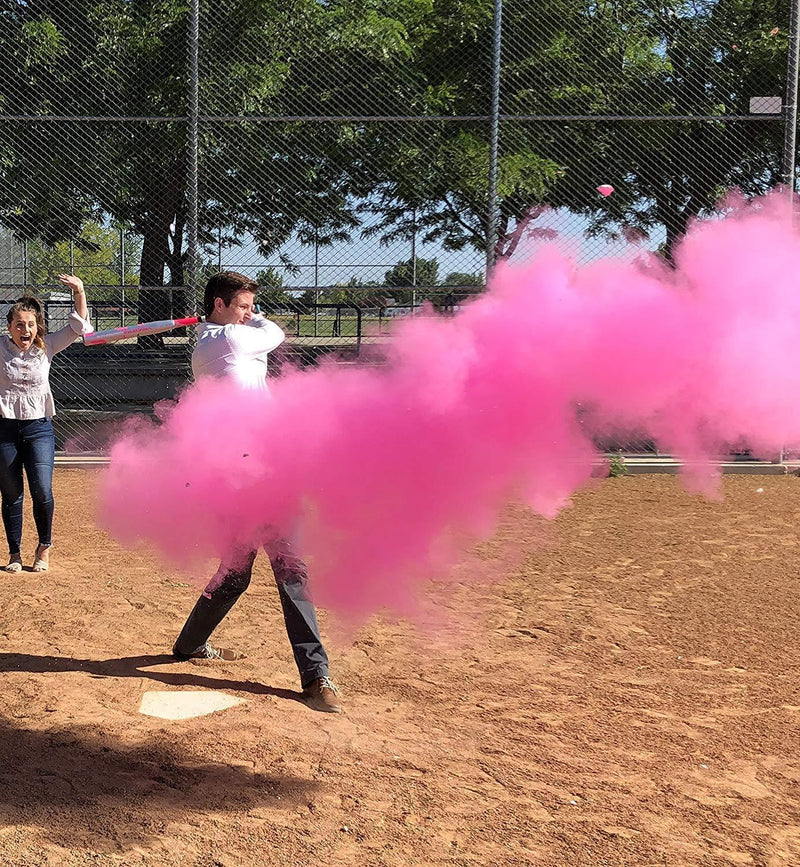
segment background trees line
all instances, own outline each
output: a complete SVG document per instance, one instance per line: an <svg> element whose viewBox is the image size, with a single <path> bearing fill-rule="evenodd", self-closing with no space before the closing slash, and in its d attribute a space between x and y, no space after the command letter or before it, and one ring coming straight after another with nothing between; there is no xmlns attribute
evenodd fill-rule
<svg viewBox="0 0 800 867"><path fill-rule="evenodd" d="M485 121L426 120L414 123L357 119L377 116L458 117L487 116L490 104L493 0L217 0L201 6L200 114L237 120L201 120L199 241L207 257L220 242L231 251L253 237L262 256L275 257L290 238L325 247L365 234L386 243L419 239L453 252L487 247L489 128ZM663 232L667 257L692 217L714 209L721 193L734 185L747 194L762 192L780 180L781 124L729 121L726 116L747 114L750 96L784 93L788 0L505 0L504 9L501 127L497 258L512 257L522 236L540 230L547 208L560 208L582 217L587 232L631 236ZM160 121L6 121L0 136L0 225L19 239L41 246L41 261L70 239L87 257L105 248L86 228L122 225L140 239L138 270L142 286L186 285L188 205L187 96L187 6L183 0L0 0L0 116L139 117ZM715 120L651 122L514 120L528 116L706 116ZM156 317L165 293L155 293L141 314ZM600 181L614 184L615 196L601 200L594 189ZM249 116L295 118L280 122L244 121ZM337 117L329 123L296 118ZM402 279L399 262L391 279Z"/></svg>
<svg viewBox="0 0 800 867"><path fill-rule="evenodd" d="M380 281L364 281L354 276L346 282L317 289L307 289L292 292L291 287L284 287L281 275L273 268L261 270L255 278L261 287L258 298L262 301L276 305L296 306L301 308L322 303L354 303L363 305L366 301L369 306L418 305L430 300L437 305L453 306L484 285L484 275L479 272L449 272L442 280L439 276L439 262L435 259L417 257L415 262L411 259L399 262L386 272Z"/></svg>
<svg viewBox="0 0 800 867"><path fill-rule="evenodd" d="M365 281L353 276L349 280L315 289L295 289L286 285L281 271L273 267L262 268L255 275L261 301L274 304L308 306L315 303L336 303L363 299L364 293L357 290L368 290L378 304L418 304L430 299L438 300L447 295L455 302L485 282L482 272L450 272L440 279L438 260L416 257L398 262L377 281ZM73 242L61 241L50 246L37 239L28 243L26 271L28 285L53 287L68 262L77 275L97 288L92 294L95 301L109 300L120 301L120 286L125 285L129 297L138 298L138 293L130 293L140 284L136 266L142 243L135 238L127 240L126 257L121 257L120 231L91 222L84 225L80 237ZM202 272L203 281L211 276L219 267L207 260ZM448 287L467 291L448 295Z"/></svg>

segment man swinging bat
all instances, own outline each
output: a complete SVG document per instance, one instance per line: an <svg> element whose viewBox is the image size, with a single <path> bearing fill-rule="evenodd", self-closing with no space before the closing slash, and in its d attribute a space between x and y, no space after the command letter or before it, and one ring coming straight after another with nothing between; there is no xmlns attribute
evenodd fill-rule
<svg viewBox="0 0 800 867"><path fill-rule="evenodd" d="M284 340L285 334L278 325L253 311L257 283L236 272L221 272L209 279L204 296L205 321L197 326L197 344L192 355L192 368L195 379L210 376L230 379L246 389L267 390L267 355ZM305 701L314 710L332 713L342 712L337 690L330 678L328 658L320 638L315 608L308 594L306 566L285 539L273 535L261 541L274 571L288 636L299 672ZM207 640L249 585L257 549L246 546L228 551L217 571L197 601L173 647L173 655L177 660L200 659L237 660L245 656L235 650L212 646Z"/></svg>

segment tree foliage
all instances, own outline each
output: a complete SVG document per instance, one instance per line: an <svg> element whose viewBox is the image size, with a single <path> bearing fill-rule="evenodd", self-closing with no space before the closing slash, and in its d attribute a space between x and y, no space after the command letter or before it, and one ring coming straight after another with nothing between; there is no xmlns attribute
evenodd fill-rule
<svg viewBox="0 0 800 867"><path fill-rule="evenodd" d="M218 119L200 121L200 254L210 255L219 241L231 248L255 238L259 252L271 257L291 238L322 247L349 241L360 230L387 243L414 238L454 251L487 248L489 129L487 122L436 118L487 116L491 104L492 0L204 0L201 18L201 113ZM747 113L750 96L783 93L788 2L776 0L505 0L498 190L500 214L494 257L507 259L549 206L584 215L593 233L647 232L666 227L668 253L690 219L713 208L720 194L732 185L754 194L774 183L780 175L780 125L725 119ZM179 0L0 0L0 116L34 116L35 122L4 121L0 138L0 224L18 238L46 246L82 239L87 225L120 224L142 238L140 280L143 287L186 284L189 159L187 144L187 4ZM713 121L588 122L563 119L574 115L708 115ZM182 295L141 291L142 317L158 319L168 298ZM138 117L136 121L53 120L57 117L116 117ZM423 117L422 122L360 121L359 117ZM603 181L615 185L615 196L601 200L594 188ZM513 120L511 116L558 116L559 120Z"/></svg>
<svg viewBox="0 0 800 867"><path fill-rule="evenodd" d="M666 227L668 251L693 217L713 209L722 192L734 186L749 194L763 192L780 178L781 126L772 122L726 121L726 115L747 115L751 95L782 94L785 71L787 6L786 0L710 0L643 3L638 0L545 0L533 10L525 0L504 3L504 26L499 177L500 216L494 258L507 258L548 207L558 207L587 216L592 233L648 232L658 225ZM366 207L378 217L370 231L390 241L421 232L426 241L440 241L446 250L487 249L488 133L485 124L430 123L419 135L373 130L375 161L384 172L375 197ZM473 26L457 45L461 53L474 58L472 65L437 63L436 58L450 59L457 46L448 43L445 29L429 34L418 47L421 67L428 71L428 111L464 115L486 114L490 97L485 48L491 41L491 2L471 4ZM707 116L720 120L612 122L569 121L570 116ZM601 199L595 187L608 181L617 189L612 199ZM553 116L558 120L514 120L511 116Z"/></svg>
<svg viewBox="0 0 800 867"><path fill-rule="evenodd" d="M29 269L29 281L38 285L54 285L58 283L58 275L70 269L88 285L119 286L122 281L119 230L88 222L83 225L77 238L67 241L61 241L49 246L37 239L28 243ZM137 256L140 252L140 245L135 240L126 251L124 283L128 286L135 285L138 281L135 265Z"/></svg>

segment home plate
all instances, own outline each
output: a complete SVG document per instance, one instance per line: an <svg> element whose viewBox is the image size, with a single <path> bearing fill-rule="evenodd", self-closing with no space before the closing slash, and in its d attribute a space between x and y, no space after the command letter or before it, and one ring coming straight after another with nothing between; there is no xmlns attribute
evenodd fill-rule
<svg viewBox="0 0 800 867"><path fill-rule="evenodd" d="M146 691L142 696L139 712L145 715L171 720L187 719L206 715L245 703L244 699L237 698L218 691L207 690L177 691Z"/></svg>

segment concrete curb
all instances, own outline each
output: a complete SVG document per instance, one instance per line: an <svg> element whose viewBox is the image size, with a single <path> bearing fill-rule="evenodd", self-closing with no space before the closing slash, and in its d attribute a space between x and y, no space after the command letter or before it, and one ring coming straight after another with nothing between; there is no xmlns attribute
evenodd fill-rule
<svg viewBox="0 0 800 867"><path fill-rule="evenodd" d="M713 465L725 474L781 475L800 474L800 461L788 461L777 463L748 460L713 462ZM677 474L682 466L678 461L667 456L629 456L623 455L622 458L628 475L653 474ZM55 466L62 468L94 468L108 465L109 459L106 455L98 454L66 455L60 454L55 457ZM597 468L602 465L598 461Z"/></svg>
<svg viewBox="0 0 800 867"><path fill-rule="evenodd" d="M61 468L87 468L105 466L109 465L109 457L102 455L64 455L56 454L55 459L55 466Z"/></svg>
<svg viewBox="0 0 800 867"><path fill-rule="evenodd" d="M724 474L781 475L786 475L796 472L797 468L792 466L788 463L778 463L754 461L718 461L711 464ZM624 458L625 467L628 475L664 473L669 474L677 474L683 465L674 459L660 458L632 459Z"/></svg>

